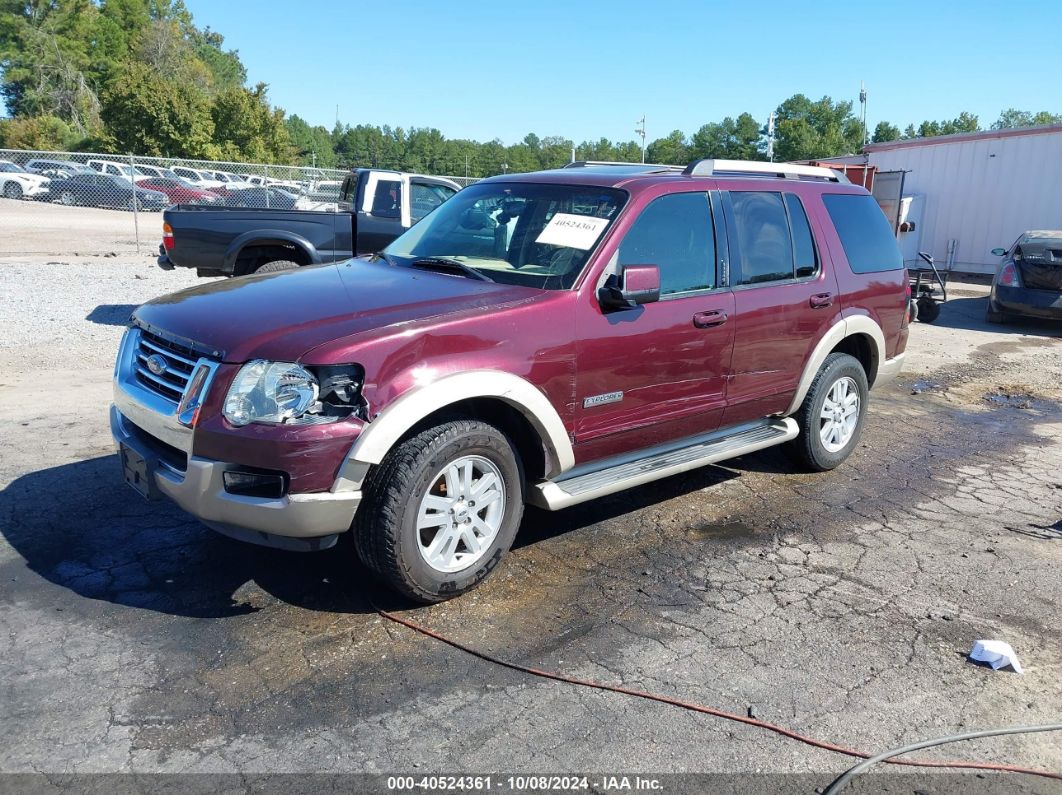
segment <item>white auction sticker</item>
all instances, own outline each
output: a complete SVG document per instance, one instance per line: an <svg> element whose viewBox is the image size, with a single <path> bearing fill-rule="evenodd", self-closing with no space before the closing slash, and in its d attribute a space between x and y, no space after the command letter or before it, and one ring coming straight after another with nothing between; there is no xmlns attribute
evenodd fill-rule
<svg viewBox="0 0 1062 795"><path fill-rule="evenodd" d="M589 216L561 213L556 213L537 238L536 243L569 247L584 250L590 249L594 244L610 220Z"/></svg>

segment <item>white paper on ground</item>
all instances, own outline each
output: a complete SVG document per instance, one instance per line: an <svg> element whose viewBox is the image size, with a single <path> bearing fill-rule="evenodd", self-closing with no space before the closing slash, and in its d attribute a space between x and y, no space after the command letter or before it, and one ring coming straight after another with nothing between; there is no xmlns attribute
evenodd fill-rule
<svg viewBox="0 0 1062 795"><path fill-rule="evenodd" d="M536 239L537 243L569 247L584 250L590 249L609 222L609 219L565 213L556 213Z"/></svg>
<svg viewBox="0 0 1062 795"><path fill-rule="evenodd" d="M1016 673L1023 674L1022 668L1016 654L1010 645L1004 641L992 640L976 640L969 655L971 659L990 664L993 669L998 669L1010 664Z"/></svg>

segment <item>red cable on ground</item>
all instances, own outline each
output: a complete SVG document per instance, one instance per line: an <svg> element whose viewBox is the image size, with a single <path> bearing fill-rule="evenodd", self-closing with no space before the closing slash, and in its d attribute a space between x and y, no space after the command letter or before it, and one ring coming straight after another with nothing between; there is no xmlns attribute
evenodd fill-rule
<svg viewBox="0 0 1062 795"><path fill-rule="evenodd" d="M853 757L865 759L871 758L872 754L812 738L778 725L715 708L651 693L568 676L534 668L498 658L460 643L412 621L372 606L381 617L490 663L534 676L573 685L595 689L648 700L761 728L821 749ZM1058 780L1062 780L1062 774L1035 769L1003 764L955 761L914 760L888 759L885 763L898 765L940 768L960 768L991 771L1020 773Z"/></svg>

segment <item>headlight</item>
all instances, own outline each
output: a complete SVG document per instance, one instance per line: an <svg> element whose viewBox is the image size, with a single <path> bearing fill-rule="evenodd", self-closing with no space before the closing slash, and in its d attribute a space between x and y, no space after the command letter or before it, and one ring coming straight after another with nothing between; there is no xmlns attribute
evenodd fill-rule
<svg viewBox="0 0 1062 795"><path fill-rule="evenodd" d="M318 397L318 382L312 374L297 364L256 360L243 366L230 387L225 400L223 415L234 426L243 426L253 422L272 424L279 424L300 417L314 405Z"/></svg>

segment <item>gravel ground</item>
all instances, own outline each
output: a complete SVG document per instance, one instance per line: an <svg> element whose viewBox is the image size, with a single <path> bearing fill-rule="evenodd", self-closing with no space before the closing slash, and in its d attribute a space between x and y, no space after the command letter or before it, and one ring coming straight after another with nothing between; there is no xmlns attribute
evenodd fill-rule
<svg viewBox="0 0 1062 795"><path fill-rule="evenodd" d="M1057 720L1062 712L1062 480L1062 327L1043 324L983 325L985 287L960 285L936 324L914 326L903 380L875 394L862 446L840 470L814 476L795 470L781 451L770 450L554 514L528 510L515 551L500 574L468 597L426 609L397 604L365 579L347 542L325 553L303 556L250 547L217 536L167 503L145 504L121 483L106 423L110 370L121 327L133 304L199 279L127 258L52 263L0 258L0 421L5 430L0 459L0 698L0 772L317 772L766 773L775 778L729 778L721 791L813 791L852 762L746 726L603 693L527 678L384 622L372 610L370 598L472 646L533 666L671 695L778 723L817 737L877 752L905 742L976 728ZM1052 782L1015 776L894 775L866 779L851 792L1060 792ZM924 752L924 757L986 759L1059 770L1060 737L1028 734ZM1025 676L973 665L964 658L974 639L1007 639L1022 658Z"/></svg>
<svg viewBox="0 0 1062 795"><path fill-rule="evenodd" d="M58 204L0 198L0 257L20 256L20 261L37 261L55 259L57 250L63 252L63 258L87 256L136 256L137 225L140 233L140 254L151 255L156 251L161 237L161 214L143 212L136 215L128 211L81 207L68 207Z"/></svg>

